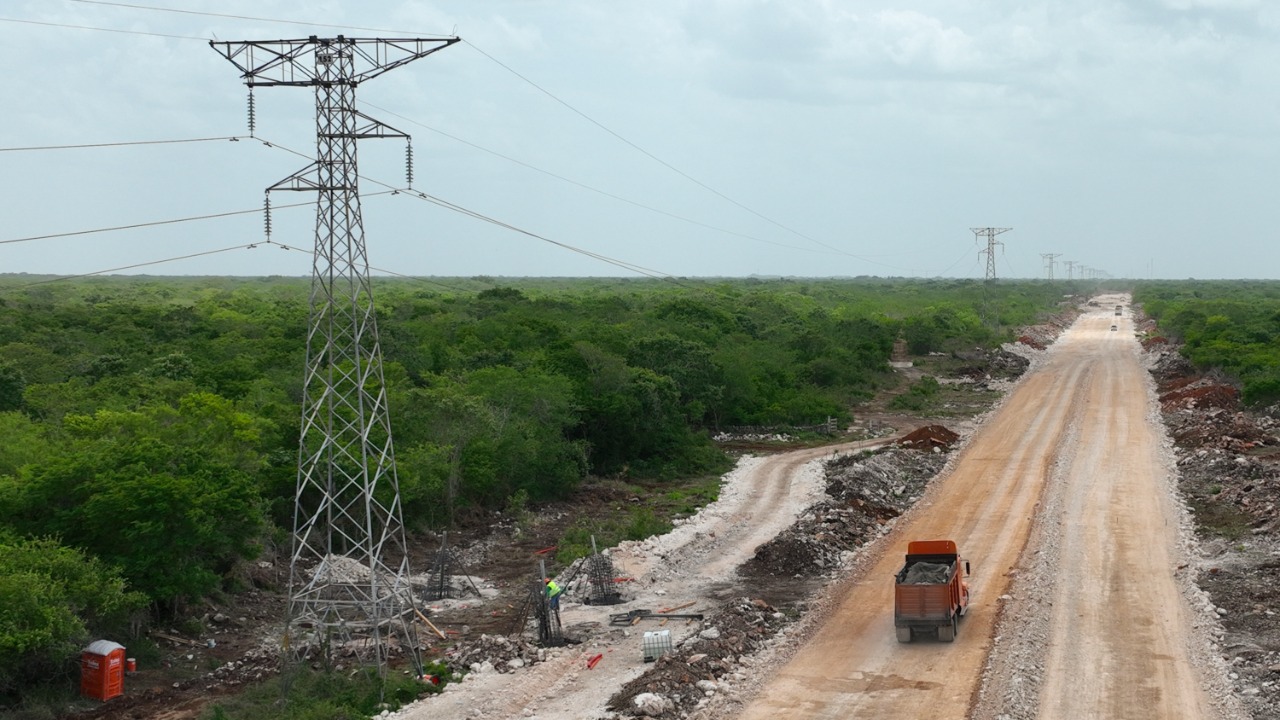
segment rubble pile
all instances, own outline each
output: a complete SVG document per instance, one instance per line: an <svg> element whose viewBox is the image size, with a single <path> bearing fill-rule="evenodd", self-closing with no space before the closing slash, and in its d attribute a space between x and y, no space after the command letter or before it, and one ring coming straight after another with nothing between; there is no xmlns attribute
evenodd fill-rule
<svg viewBox="0 0 1280 720"><path fill-rule="evenodd" d="M456 645L446 653L445 661L454 673L476 672L491 672L508 673L544 660L546 651L523 637L510 638L496 635L482 635L476 640Z"/></svg>
<svg viewBox="0 0 1280 720"><path fill-rule="evenodd" d="M1224 658L1231 666L1230 679L1255 718L1276 718L1280 701L1280 422L1266 413L1251 413L1240 408L1238 390L1221 377L1199 375L1174 345L1160 338L1161 342L1144 341L1151 373L1155 380L1164 422L1174 443L1180 490L1193 512L1204 555L1195 582L1208 592L1225 633L1220 642Z"/></svg>
<svg viewBox="0 0 1280 720"><path fill-rule="evenodd" d="M1159 400L1165 412L1181 408L1223 408L1228 409L1236 407L1239 401L1239 391L1231 386L1212 383L1202 383L1196 382L1160 395Z"/></svg>
<svg viewBox="0 0 1280 720"><path fill-rule="evenodd" d="M1017 338L1016 342L1023 344L1038 350L1044 350L1048 347L1046 344L1028 335L1023 334Z"/></svg>
<svg viewBox="0 0 1280 720"><path fill-rule="evenodd" d="M1010 379L1019 377L1028 369L1030 362L1027 358L1002 347L994 350L985 350L981 348L965 351L956 351L953 355L967 364L955 371L958 376L978 380L989 378Z"/></svg>
<svg viewBox="0 0 1280 720"><path fill-rule="evenodd" d="M1043 350L1053 343L1062 332L1073 324L1075 320L1080 314L1077 302L1069 301L1063 305L1062 310L1043 323L1023 328L1021 333L1016 342L1038 350Z"/></svg>
<svg viewBox="0 0 1280 720"><path fill-rule="evenodd" d="M933 445L931 449L890 448L878 452L841 456L826 463L828 498L808 509L794 525L757 549L755 556L744 565L742 573L786 577L818 574L839 566L843 554L887 532L892 521L917 500L927 482L941 470L945 462L944 446ZM925 434L943 436L952 432L938 426L942 432L934 431Z"/></svg>
<svg viewBox="0 0 1280 720"><path fill-rule="evenodd" d="M738 671L744 659L756 652L788 622L787 617L760 599L741 598L725 605L714 615L703 621L703 628L677 645L673 651L658 658L650 669L625 685L609 700L608 709L623 715L660 718L678 718L706 705L718 694L723 694L744 676Z"/></svg>

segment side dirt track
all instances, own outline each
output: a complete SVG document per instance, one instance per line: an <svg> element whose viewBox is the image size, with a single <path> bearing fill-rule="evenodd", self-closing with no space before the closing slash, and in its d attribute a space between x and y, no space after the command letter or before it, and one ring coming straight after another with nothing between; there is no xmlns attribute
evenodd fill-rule
<svg viewBox="0 0 1280 720"><path fill-rule="evenodd" d="M780 667L766 671L758 695L741 711L741 718L968 717L973 713L992 716L1063 718L1206 718L1235 716L1237 708L1212 704L1204 687L1220 683L1220 670L1209 658L1209 646L1190 632L1192 613L1174 576L1184 554L1179 542L1180 510L1173 498L1161 444L1162 433L1149 414L1152 397L1127 315L1113 333L1111 306L1128 302L1125 296L1100 297L1100 308L1079 318L974 436L953 464L950 474L937 480L919 504L901 520L793 657ZM924 639L908 645L897 643L892 626L892 581L909 539L952 538L971 562L973 603L953 644ZM982 689L982 678L1006 601L1015 602L1020 601L1048 608L1042 637ZM1039 693L1007 692L1022 671L1043 669ZM1045 541L1023 557L1043 502L1052 500L1053 511L1036 525ZM1021 572L1051 579L1047 586L1021 587L1015 580ZM1036 568L1037 557L1052 555L1053 568Z"/></svg>

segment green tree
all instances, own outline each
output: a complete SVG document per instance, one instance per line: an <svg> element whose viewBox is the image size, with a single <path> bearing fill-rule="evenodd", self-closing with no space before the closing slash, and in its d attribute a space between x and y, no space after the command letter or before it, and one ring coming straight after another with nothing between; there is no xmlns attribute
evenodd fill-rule
<svg viewBox="0 0 1280 720"><path fill-rule="evenodd" d="M49 539L17 539L0 533L0 697L14 695L25 685L52 675L78 652L91 635L122 634L131 615L146 604L141 594L128 591L119 573L90 556Z"/></svg>
<svg viewBox="0 0 1280 720"><path fill-rule="evenodd" d="M29 463L36 462L46 457L50 450L50 443L46 440L42 426L21 412L0 412L0 448L0 475L13 475L23 466Z"/></svg>
<svg viewBox="0 0 1280 720"><path fill-rule="evenodd" d="M7 364L0 364L0 412L18 410L23 407L23 399L26 383L23 373L14 366Z"/></svg>
<svg viewBox="0 0 1280 720"><path fill-rule="evenodd" d="M173 422L167 443L148 423L154 419L145 414L103 411L93 416L69 417L75 440L58 455L25 466L0 494L0 516L8 517L16 530L30 536L55 536L120 568L132 586L167 608L175 608L186 600L200 597L216 588L222 576L238 561L255 556L263 523L262 504L254 477L236 466L239 454L225 446L236 438L233 431L219 447L218 433L202 433L199 412L186 422Z"/></svg>

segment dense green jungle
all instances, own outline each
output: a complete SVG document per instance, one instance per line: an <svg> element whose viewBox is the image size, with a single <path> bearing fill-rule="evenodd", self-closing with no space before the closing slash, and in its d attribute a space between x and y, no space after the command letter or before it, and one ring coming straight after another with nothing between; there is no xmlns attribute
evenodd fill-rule
<svg viewBox="0 0 1280 720"><path fill-rule="evenodd" d="M1199 370L1219 370L1240 387L1243 403L1254 406L1280 403L1280 281L1235 281L1172 281L1139 283L1134 294L1134 301L1142 304L1147 315L1157 321L1160 331L1182 342L1182 352Z"/></svg>
<svg viewBox="0 0 1280 720"><path fill-rule="evenodd" d="M483 278L375 279L377 316L404 518L410 532L444 528L486 512L565 498L588 477L643 478L655 482L722 472L731 462L710 439L715 430L739 426L807 426L855 415L860 403L901 382L887 364L895 339L904 338L915 356L997 345L1097 285L1081 282L878 279L517 279ZM136 636L147 624L180 616L185 606L213 593L236 591L235 570L270 544L286 543L292 518L311 282L302 278L102 277L50 282L34 276L0 278L0 686L0 697L15 698L26 683L68 663L91 636ZM1173 335L1184 336L1193 359L1239 373L1251 398L1276 394L1277 285L1257 284L1237 295L1238 284L1149 283L1138 285L1139 298Z"/></svg>

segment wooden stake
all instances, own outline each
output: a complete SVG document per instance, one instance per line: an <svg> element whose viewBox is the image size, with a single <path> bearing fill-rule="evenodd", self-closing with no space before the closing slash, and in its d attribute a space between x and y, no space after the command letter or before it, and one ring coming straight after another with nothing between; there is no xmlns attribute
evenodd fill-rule
<svg viewBox="0 0 1280 720"><path fill-rule="evenodd" d="M414 611L421 620L442 639L448 641L446 635L442 632L420 611L415 606Z"/></svg>

